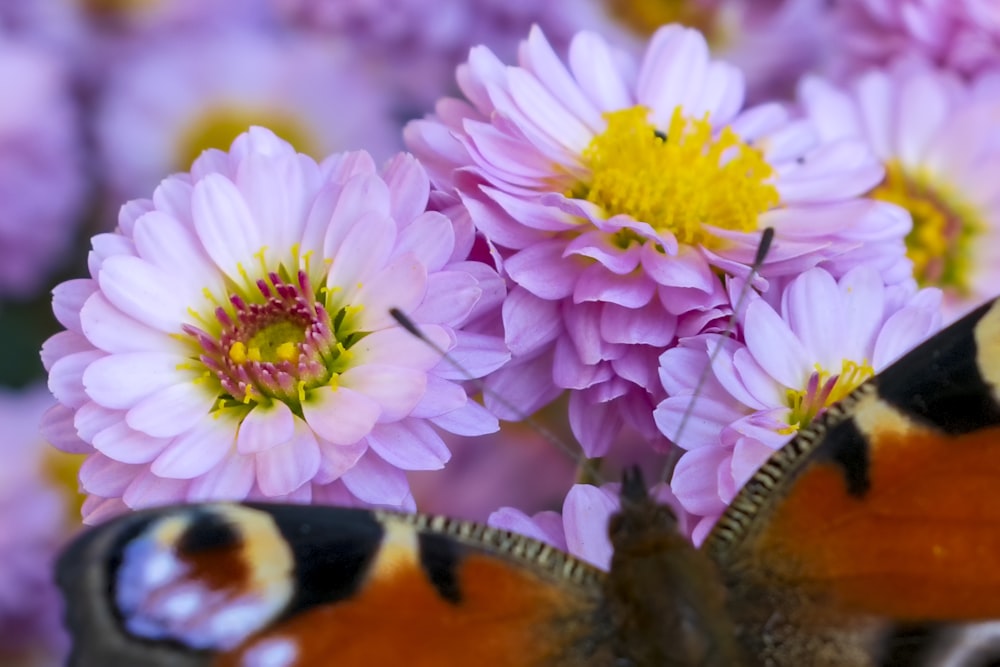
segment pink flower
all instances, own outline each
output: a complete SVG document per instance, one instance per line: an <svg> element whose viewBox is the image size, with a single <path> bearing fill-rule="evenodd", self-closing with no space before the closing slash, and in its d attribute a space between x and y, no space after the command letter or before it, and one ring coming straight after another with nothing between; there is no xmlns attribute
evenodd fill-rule
<svg viewBox="0 0 1000 667"><path fill-rule="evenodd" d="M736 68L711 59L701 34L674 25L657 31L640 63L629 62L593 33L579 33L571 44L568 65L562 64L537 28L522 45L518 67L506 67L487 49L475 48L457 76L468 101L442 100L434 117L407 126L407 143L423 158L438 185L457 190L477 227L501 250L504 270L514 284L504 308L506 339L516 361L487 381L500 395L517 396L528 413L569 388L572 429L589 457L603 455L624 422L652 441L658 437L649 413L662 396L653 372L656 357L682 333L695 333L728 307L717 272L746 276L765 227L776 228L776 239L761 272L768 278L794 275L814 265L859 252L889 268L900 264L909 219L895 207L856 197L879 183L884 172L861 141L852 138L821 141L813 124L777 103L742 110L744 82ZM490 404L505 419L514 415Z"/></svg>
<svg viewBox="0 0 1000 667"><path fill-rule="evenodd" d="M970 76L1000 65L1000 12L993 0L843 0L836 4L833 14L834 28L831 32L835 48L844 60L832 63L835 69L849 72L886 64L899 57L926 59L963 75Z"/></svg>
<svg viewBox="0 0 1000 667"><path fill-rule="evenodd" d="M0 296L28 297L41 291L50 274L64 258L83 214L85 183L81 138L78 125L78 111L72 99L69 78L61 63L46 52L0 35L0 85L6 92L0 110L0 217Z"/></svg>
<svg viewBox="0 0 1000 667"><path fill-rule="evenodd" d="M0 391L0 423L4 423L4 436L0 442L3 464L0 468L0 615L0 663L9 664L57 665L67 647L67 639L61 625L62 609L53 577L53 569L56 553L70 532L65 494L46 474L46 452L38 428L40 417L54 402L42 386L20 392Z"/></svg>
<svg viewBox="0 0 1000 667"><path fill-rule="evenodd" d="M681 346L668 350L660 358L660 378L669 397L658 405L654 418L663 433L685 451L675 470L671 485L681 505L692 514L704 517L693 530L694 541L699 544L733 496L771 454L826 408L940 328L940 291L929 289L917 292L905 286L885 286L876 271L861 265L837 280L823 269L814 268L793 279L781 292L752 297L739 318L736 339L708 332L681 341ZM704 384L694 393L708 359L718 350Z"/></svg>
<svg viewBox="0 0 1000 667"><path fill-rule="evenodd" d="M298 149L318 159L333 152L365 148L380 161L399 149L398 126L391 116L388 98L359 70L350 53L326 41L299 35L293 42L263 31L239 30L205 31L139 40L118 56L102 82L95 117L97 143L112 199L116 202L148 194L165 175L188 169L195 158L206 148L224 148L251 125L267 126Z"/></svg>
<svg viewBox="0 0 1000 667"><path fill-rule="evenodd" d="M868 195L902 206L913 216L913 229L907 237L908 254L913 263L914 276L920 285L940 287L944 291L946 319L951 320L996 293L1000 277L1000 179L995 178L1000 162L1000 68L966 84L953 73L910 61L860 75L841 89L815 77L805 80L799 96L825 138L855 137L865 140L886 167L886 178Z"/></svg>
<svg viewBox="0 0 1000 667"><path fill-rule="evenodd" d="M91 496L83 510L90 523L118 510L186 500L261 498L300 501L335 498L391 506L413 506L404 471L441 468L450 455L435 428L470 436L496 430L496 419L466 396L459 373L433 349L395 324L388 309L398 306L434 341L476 376L491 372L509 358L501 339L475 328L503 299L503 283L486 264L465 261L473 236L440 213L426 211L430 187L425 172L411 156L399 155L378 171L366 152L336 154L319 165L264 129L256 128L236 139L230 152L206 151L189 172L165 179L150 200L136 200L122 207L118 231L94 237L89 279L69 281L55 290L54 311L67 330L48 339L41 353L58 406L47 414L47 433L58 448L89 454L80 472L81 486Z"/></svg>
<svg viewBox="0 0 1000 667"><path fill-rule="evenodd" d="M271 0L277 13L296 26L326 35L328 39L344 41L369 64L372 74L381 78L384 85L393 90L403 118L421 116L440 96L453 92L455 67L465 59L471 46L483 44L507 57L513 57L519 41L533 24L540 24L564 46L578 24L574 13L576 3L523 0L435 0L433 12L423 0Z"/></svg>
<svg viewBox="0 0 1000 667"><path fill-rule="evenodd" d="M605 570L609 568L613 550L607 533L609 518L620 508L619 485L615 483L598 487L587 484L575 484L567 494L562 507L562 513L546 510L530 517L520 510L505 506L489 516L488 524L494 527L515 532L547 543ZM660 502L670 505L678 516L679 529L684 535L688 533L686 516L667 486L663 485L653 489L653 495Z"/></svg>

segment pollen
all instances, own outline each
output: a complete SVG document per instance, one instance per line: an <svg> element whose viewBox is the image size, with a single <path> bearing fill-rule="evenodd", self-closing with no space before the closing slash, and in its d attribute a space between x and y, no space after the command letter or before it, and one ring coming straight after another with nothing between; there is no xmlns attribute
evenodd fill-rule
<svg viewBox="0 0 1000 667"><path fill-rule="evenodd" d="M866 361L860 363L845 359L838 374L823 369L819 364L807 380L805 389L798 390L788 389L786 396L786 404L792 409L789 417L790 433L806 427L828 407L842 400L876 372Z"/></svg>
<svg viewBox="0 0 1000 667"><path fill-rule="evenodd" d="M934 286L952 289L964 295L970 292L971 252L975 242L985 229L985 224L972 206L968 205L945 184L937 183L929 174L908 172L897 162L890 162L886 167L886 176L883 182L870 193L872 197L899 205L911 214L914 226L906 239L907 253L914 265L914 276L920 286Z"/></svg>
<svg viewBox="0 0 1000 667"><path fill-rule="evenodd" d="M245 364L248 358L246 345L241 341L236 341L230 346L229 353L230 359L237 364Z"/></svg>
<svg viewBox="0 0 1000 667"><path fill-rule="evenodd" d="M779 194L772 183L774 171L758 150L743 142L728 126L717 132L706 118L692 119L683 116L680 107L676 108L665 132L659 130L648 121L648 110L642 105L605 114L607 129L593 139L581 156L592 174L589 182L577 186L565 194L585 199L603 208L608 216L623 214L648 223L658 230L673 233L682 244L712 245L712 238L705 225L736 231L751 231L757 228L757 217L780 202Z"/></svg>

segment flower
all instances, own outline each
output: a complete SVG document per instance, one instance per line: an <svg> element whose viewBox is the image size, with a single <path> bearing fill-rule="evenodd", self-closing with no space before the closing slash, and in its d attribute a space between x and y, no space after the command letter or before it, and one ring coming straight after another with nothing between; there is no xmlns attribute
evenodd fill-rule
<svg viewBox="0 0 1000 667"><path fill-rule="evenodd" d="M841 89L815 76L803 82L800 96L825 138L852 137L864 139L886 167L886 177L868 195L904 207L915 221L906 241L916 280L921 285L943 288L947 318L951 320L994 294L1000 277L1000 183L993 177L1000 162L1000 68L965 84L956 74L929 65L908 61L858 76Z"/></svg>
<svg viewBox="0 0 1000 667"><path fill-rule="evenodd" d="M327 42L302 36L289 42L264 31L232 30L180 33L136 44L108 72L96 106L95 133L112 200L116 202L147 194L165 175L185 169L206 148L224 148L251 125L267 126L302 151L318 159L334 151L366 148L381 161L398 148L397 125L390 115L387 98L376 90L347 52Z"/></svg>
<svg viewBox="0 0 1000 667"><path fill-rule="evenodd" d="M277 13L294 26L350 43L352 50L373 66L374 73L386 87L392 89L402 117L411 118L420 115L441 96L453 92L455 67L466 57L470 48L478 44L486 45L507 57L513 57L519 41L532 24L540 24L564 46L577 26L574 3L535 2L531 0L436 0L433 12L428 12L426 3L418 0L271 0Z"/></svg>
<svg viewBox="0 0 1000 667"><path fill-rule="evenodd" d="M683 340L678 347L665 351L660 359L660 376L668 397L656 408L655 419L662 432L684 450L670 484L683 508L701 518L692 535L698 544L733 497L772 452L782 446L826 408L940 328L940 291L931 288L915 292L911 286L886 286L873 268L860 265L837 280L823 268L814 268L791 280L781 292L753 295L739 317L735 339L716 333L705 333ZM711 358L710 372L703 373Z"/></svg>
<svg viewBox="0 0 1000 667"><path fill-rule="evenodd" d="M3 464L0 468L0 567L0 662L6 664L59 665L68 644L61 626L61 605L53 577L55 555L70 531L65 489L60 489L47 474L47 454L38 431L39 419L53 401L42 385L21 391L0 390L0 419L4 425L4 437L0 442Z"/></svg>
<svg viewBox="0 0 1000 667"><path fill-rule="evenodd" d="M65 255L73 239L76 226L80 220L86 191L81 140L76 109L71 95L68 76L60 62L46 52L0 34L0 85L7 91L0 117L0 169L4 176L0 180L0 296L28 297L38 292Z"/></svg>
<svg viewBox="0 0 1000 667"><path fill-rule="evenodd" d="M613 550L608 534L608 520L620 507L619 484L613 483L598 487L588 484L575 484L565 497L561 513L550 511L539 512L530 517L516 508L504 507L491 514L488 520L490 526L518 533L547 543L605 570L609 569ZM652 490L652 495L657 501L671 506L678 518L678 529L683 534L688 534L686 515L666 485L659 485Z"/></svg>
<svg viewBox="0 0 1000 667"><path fill-rule="evenodd" d="M904 213L892 206L855 197L881 181L883 170L859 139L819 140L811 121L776 103L742 110L744 79L734 67L710 59L701 34L675 25L657 31L640 63L624 62L599 36L584 32L572 39L567 67L556 56L540 30L534 29L521 49L518 67L505 67L487 48L475 48L457 76L468 101L443 100L434 116L406 127L407 144L425 162L436 184L458 192L477 227L500 250L504 270L514 285L504 307L505 336L515 361L486 381L497 394L522 398L529 413L569 388L571 425L588 456L602 456L624 423L654 442L658 436L649 414L662 397L653 370L657 356L681 335L691 335L729 307L717 272L746 276L766 226L776 229L776 238L760 272L767 278L793 275L819 263L859 253L891 268L903 261L903 238L910 225ZM504 419L514 415L486 401Z"/></svg>
<svg viewBox="0 0 1000 667"><path fill-rule="evenodd" d="M747 78L748 98L759 101L792 97L798 77L821 62L824 41L823 0L675 0L667 2L649 2L645 0L578 0L559 4L565 14L583 15L577 22L579 28L592 30L631 50L636 50L663 25L677 23L699 30L705 37L713 53L740 68Z"/></svg>
<svg viewBox="0 0 1000 667"><path fill-rule="evenodd" d="M466 378L432 348L397 325L388 312L394 306L409 314L427 337L476 377L495 369L509 358L500 338L481 333L473 326L498 307L504 293L502 281L487 264L465 261L472 239L441 213L426 210L429 193L428 177L412 156L398 155L379 172L367 152L339 153L318 164L261 127L236 139L230 151L207 150L187 173L166 178L148 200L133 201L122 208L117 232L94 236L89 279L72 280L56 288L52 307L66 330L47 340L41 353L58 406L46 415L47 433L57 448L89 454L80 471L81 487L91 496L83 510L88 523L119 510L187 500L262 498L306 502L330 498L397 507L412 507L404 470L441 468L450 455L434 427L469 436L497 430L496 419L468 397L458 381Z"/></svg>
<svg viewBox="0 0 1000 667"><path fill-rule="evenodd" d="M965 76L973 76L1000 64L1000 16L993 0L956 0L949 2L934 0L843 0L835 4L832 16L833 29L830 34L840 62L833 63L836 69L849 73L887 64L900 57L926 59Z"/></svg>

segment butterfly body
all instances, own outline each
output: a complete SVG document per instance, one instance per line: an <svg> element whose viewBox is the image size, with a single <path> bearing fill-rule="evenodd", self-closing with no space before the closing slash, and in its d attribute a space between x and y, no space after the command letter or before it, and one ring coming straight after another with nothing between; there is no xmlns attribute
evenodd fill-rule
<svg viewBox="0 0 1000 667"><path fill-rule="evenodd" d="M418 515L321 507L221 504L158 508L117 519L81 537L64 555L58 567L75 643L72 666L145 665L280 667L390 664L491 667L660 667L941 666L984 667L1000 658L1000 504L995 499L1000 480L1000 306L992 301L919 347L825 414L770 459L743 488L699 550L679 534L671 511L651 500L639 478L625 477L621 509L608 526L615 556L607 573L532 539L468 522Z"/></svg>

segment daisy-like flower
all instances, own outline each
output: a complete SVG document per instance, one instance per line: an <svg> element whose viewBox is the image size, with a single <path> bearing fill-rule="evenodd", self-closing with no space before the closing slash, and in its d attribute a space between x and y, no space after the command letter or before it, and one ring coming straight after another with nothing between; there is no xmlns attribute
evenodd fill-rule
<svg viewBox="0 0 1000 667"><path fill-rule="evenodd" d="M905 242L918 284L938 287L944 290L946 319L953 319L995 293L1000 279L1000 181L995 176L1000 165L1000 69L979 77L971 83L963 83L955 74L924 64L901 62L888 69L868 71L841 89L818 78L804 80L799 96L825 138L856 137L866 141L886 167L886 177L868 195L903 207L912 215L913 227Z"/></svg>
<svg viewBox="0 0 1000 667"><path fill-rule="evenodd" d="M89 454L80 471L81 486L90 496L83 512L91 523L110 512L168 502L247 497L301 501L335 499L412 508L404 470L441 468L450 455L435 427L469 436L497 430L496 419L471 400L457 381L466 378L432 348L397 325L388 310L400 307L435 342L474 375L489 373L509 358L501 338L477 332L474 325L498 307L504 292L502 281L486 263L465 261L472 240L441 213L426 210L429 193L428 177L412 156L399 155L378 171L368 153L340 153L318 164L267 130L256 128L236 139L230 152L208 151L194 163L191 173L166 178L150 200L133 201L122 208L117 232L94 237L89 279L66 282L55 290L54 311L66 330L46 341L42 355L58 405L47 416L47 436L61 449Z"/></svg>
<svg viewBox="0 0 1000 667"><path fill-rule="evenodd" d="M563 390L571 388L570 421L588 456L602 456L624 422L649 439L658 436L649 414L660 398L654 359L683 332L696 333L728 305L717 271L744 276L759 246L762 228L773 227L777 236L761 272L768 278L795 274L820 262L861 251L881 266L898 268L910 220L896 207L855 197L880 182L884 171L859 139L820 140L815 126L782 105L770 104L741 111L744 85L739 70L710 58L704 37L692 30L670 25L655 34L640 64L621 59L598 35L580 32L571 43L568 67L559 60L540 31L534 29L520 50L519 67L505 67L488 49L475 48L457 76L468 101L442 100L434 117L409 124L405 137L441 186L457 190L478 228L499 248L514 286L504 308L507 341L517 361L487 381L502 396L518 396L529 413ZM503 418L515 417L496 405Z"/></svg>
<svg viewBox="0 0 1000 667"><path fill-rule="evenodd" d="M829 33L838 58L830 64L835 71L846 73L861 71L872 66L882 66L900 58L914 58L926 60L965 76L973 76L1000 65L1000 13L994 0L841 0L835 4L831 15L833 29Z"/></svg>
<svg viewBox="0 0 1000 667"><path fill-rule="evenodd" d="M332 152L365 148L380 161L399 148L397 123L391 118L386 97L375 88L348 53L329 42L302 36L290 41L260 30L180 33L138 43L111 70L100 93L95 118L97 141L113 202L146 195L168 174L189 169L192 161L206 148L224 148L251 125L267 126L298 149L318 159Z"/></svg>
<svg viewBox="0 0 1000 667"><path fill-rule="evenodd" d="M580 28L593 30L626 47L637 48L663 25L677 23L699 30L706 38L713 54L739 67L746 75L749 98L758 100L792 97L798 77L820 63L824 38L824 0L672 0L651 2L647 0L574 0L559 4L565 14L583 15L577 21Z"/></svg>
<svg viewBox="0 0 1000 667"><path fill-rule="evenodd" d="M71 95L68 77L61 63L47 52L9 38L0 32L0 84L6 92L0 110L0 217L0 296L28 297L42 289L49 274L60 262L73 239L76 225L81 220L86 188L77 111Z"/></svg>
<svg viewBox="0 0 1000 667"><path fill-rule="evenodd" d="M547 543L605 570L609 569L613 551L608 534L608 520L620 508L619 483L603 484L599 487L587 484L575 484L566 495L561 512L545 511L529 516L522 511L511 507L504 507L491 514L487 523L494 527L519 533ZM661 485L652 489L652 495L660 502L671 506L678 518L678 528L682 534L688 534L686 513L674 497L668 486Z"/></svg>
<svg viewBox="0 0 1000 667"><path fill-rule="evenodd" d="M767 299L754 295L739 317L735 338L707 332L684 340L678 347L665 351L660 360L660 377L669 396L656 408L655 419L662 432L685 451L673 473L672 487L684 509L701 518L692 534L698 544L739 489L771 454L825 409L940 328L940 291L931 288L917 292L905 286L886 287L876 271L861 265L837 280L822 268L814 268L791 280L783 291ZM709 374L702 373L714 353Z"/></svg>
<svg viewBox="0 0 1000 667"><path fill-rule="evenodd" d="M4 423L4 436L0 443L3 464L0 468L0 609L0 663L7 665L44 666L60 664L68 645L61 626L62 609L53 577L53 564L58 550L71 531L65 494L48 474L47 455L38 427L42 414L54 402L42 386L21 391L0 390L0 423Z"/></svg>

